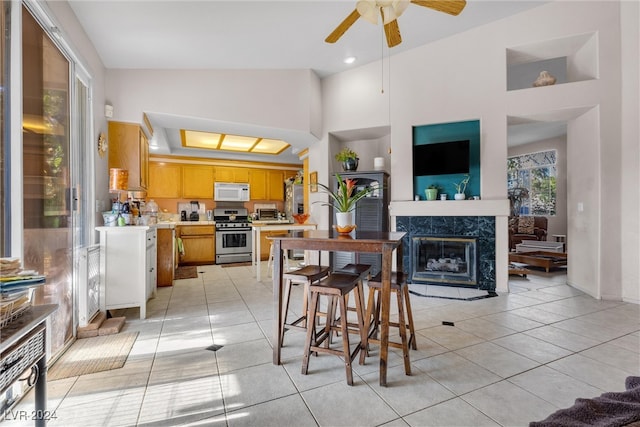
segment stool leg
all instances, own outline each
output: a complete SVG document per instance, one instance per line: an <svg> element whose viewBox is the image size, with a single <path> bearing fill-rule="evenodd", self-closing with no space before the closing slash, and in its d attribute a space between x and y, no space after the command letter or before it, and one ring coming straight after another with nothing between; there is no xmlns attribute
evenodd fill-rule
<svg viewBox="0 0 640 427"><path fill-rule="evenodd" d="M417 350L417 345L414 325L410 300L410 295L409 291L408 286L404 286L403 292L405 300L405 303L408 321L409 331L410 332L409 343L412 349Z"/></svg>
<svg viewBox="0 0 640 427"><path fill-rule="evenodd" d="M282 319L281 323L280 344L281 348L283 345L285 329L290 299L291 287L291 280L285 280L285 283L283 292L283 302L281 318Z"/></svg>
<svg viewBox="0 0 640 427"><path fill-rule="evenodd" d="M396 297L398 306L398 326L400 335L404 362L405 372L406 376L411 374L411 370L409 354L409 350L407 341L406 330L406 322L404 310L404 299L403 294L399 289L396 293Z"/></svg>
<svg viewBox="0 0 640 427"><path fill-rule="evenodd" d="M355 289L357 293L356 298L356 310L358 325L360 333L360 355L359 364L362 365L364 364L367 353L368 343L368 321L365 326L364 311L364 302L362 281L360 281L358 286Z"/></svg>
<svg viewBox="0 0 640 427"><path fill-rule="evenodd" d="M340 321L341 328L343 347L344 360L347 379L347 385L353 385L353 378L351 360L350 353L349 337L347 321L346 317L347 307L347 299L346 295L340 298L340 306L341 314L344 318Z"/></svg>
<svg viewBox="0 0 640 427"><path fill-rule="evenodd" d="M307 327L308 311L308 302L309 304L308 296L310 283L308 281L304 284L303 295L302 311L304 314L305 319L302 323L302 326Z"/></svg>
<svg viewBox="0 0 640 427"><path fill-rule="evenodd" d="M308 366L309 360L310 350L315 334L315 320L316 314L318 307L318 293L312 293L311 302L307 314L309 322L307 323L311 326L307 328L307 331L303 356L302 366L301 373L306 375L308 371Z"/></svg>

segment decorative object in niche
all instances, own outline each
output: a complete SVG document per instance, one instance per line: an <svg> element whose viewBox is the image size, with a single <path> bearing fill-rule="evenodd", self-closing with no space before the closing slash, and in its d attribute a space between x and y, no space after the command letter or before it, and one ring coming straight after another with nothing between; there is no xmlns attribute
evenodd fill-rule
<svg viewBox="0 0 640 427"><path fill-rule="evenodd" d="M340 162L342 162L342 166L344 171L355 171L357 170L359 158L357 153L347 147L345 147L339 152L335 155L335 159Z"/></svg>
<svg viewBox="0 0 640 427"><path fill-rule="evenodd" d="M106 138L104 133L100 133L98 139L98 153L101 158L106 154L107 148L107 143Z"/></svg>
<svg viewBox="0 0 640 427"><path fill-rule="evenodd" d="M466 194L465 194L467 186L470 180L470 175L466 174L464 178L458 183L454 183L454 187L456 188L456 192L454 196L455 201L456 200L465 200L466 198Z"/></svg>
<svg viewBox="0 0 640 427"><path fill-rule="evenodd" d="M533 86L536 87L544 86L553 85L556 83L556 78L553 76L547 71L542 71L539 75L537 79L533 82Z"/></svg>

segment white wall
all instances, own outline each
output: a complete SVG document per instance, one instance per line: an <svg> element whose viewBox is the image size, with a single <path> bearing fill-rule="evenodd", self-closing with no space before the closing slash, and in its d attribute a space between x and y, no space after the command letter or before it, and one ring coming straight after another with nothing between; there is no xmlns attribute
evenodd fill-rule
<svg viewBox="0 0 640 427"><path fill-rule="evenodd" d="M622 196L620 227L622 238L621 244L622 248L621 258L622 268L621 274L622 286L622 298L626 301L640 303L640 243L640 186L640 119L640 103L638 99L640 92L640 32L639 28L640 16L640 3L636 1L624 1L621 6L622 83L622 161L621 168L622 172L621 191Z"/></svg>
<svg viewBox="0 0 640 427"><path fill-rule="evenodd" d="M310 170L327 171L328 132L391 124L391 192L393 200L411 200L412 170L406 166L411 157L411 126L477 119L481 120L481 193L483 199L505 199L506 192L507 117L568 121L568 205L571 246L577 250L570 255L571 268L568 281L596 297L625 298L623 293L637 295L631 288L637 285L637 270L626 269L630 283L621 284L621 256L630 246L637 262L639 237L621 239L620 229L622 202L620 184L628 175L636 186L633 191L637 200L637 170L640 166L632 139L637 143L637 89L632 96L627 90L625 108L636 112L633 130L625 133L629 138L624 147L635 155L621 167L621 57L637 57L637 42L623 45L625 53L621 53L620 2L570 2L556 1L491 24L391 57L391 82L385 94L380 94L380 63L370 64L323 79L323 106L324 128L321 144L310 151ZM598 78L569 84L506 92L506 49L594 32L597 36ZM638 79L637 60L624 64L629 80ZM625 19L626 35L637 34L638 20ZM320 181L327 182L327 174L319 173ZM584 211L577 212L577 202L583 203ZM624 6L632 11L637 16L637 7ZM389 95L391 99L391 111L389 115ZM571 160L572 152L579 154Z"/></svg>
<svg viewBox="0 0 640 427"><path fill-rule="evenodd" d="M107 84L108 100L114 107L114 120L142 123L143 112L152 112L191 117L284 130L294 135L286 140L294 147L299 143L306 145L315 141L321 130L320 101L320 83L316 74L309 70L112 70L107 71Z"/></svg>

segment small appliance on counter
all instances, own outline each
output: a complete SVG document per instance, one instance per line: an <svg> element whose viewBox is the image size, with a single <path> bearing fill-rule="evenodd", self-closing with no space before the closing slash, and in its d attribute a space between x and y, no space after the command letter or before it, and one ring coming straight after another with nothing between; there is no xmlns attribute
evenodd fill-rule
<svg viewBox="0 0 640 427"><path fill-rule="evenodd" d="M190 203L191 207L191 211L189 216L189 220L192 221L199 221L200 217L199 216L199 202L197 201L191 201Z"/></svg>
<svg viewBox="0 0 640 427"><path fill-rule="evenodd" d="M181 221L186 221L188 220L187 216L187 212L186 210L182 210L181 213Z"/></svg>
<svg viewBox="0 0 640 427"><path fill-rule="evenodd" d="M277 209L267 208L263 208L261 209L257 209L258 219L258 220L263 221L277 221L279 218L279 214Z"/></svg>

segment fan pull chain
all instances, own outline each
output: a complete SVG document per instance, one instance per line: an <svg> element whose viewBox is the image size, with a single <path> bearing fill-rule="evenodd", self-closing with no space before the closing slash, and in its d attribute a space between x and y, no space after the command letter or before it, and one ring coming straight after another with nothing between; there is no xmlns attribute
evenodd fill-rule
<svg viewBox="0 0 640 427"><path fill-rule="evenodd" d="M381 32L380 31L381 37L381 94L384 94L384 25L381 27L383 28Z"/></svg>

